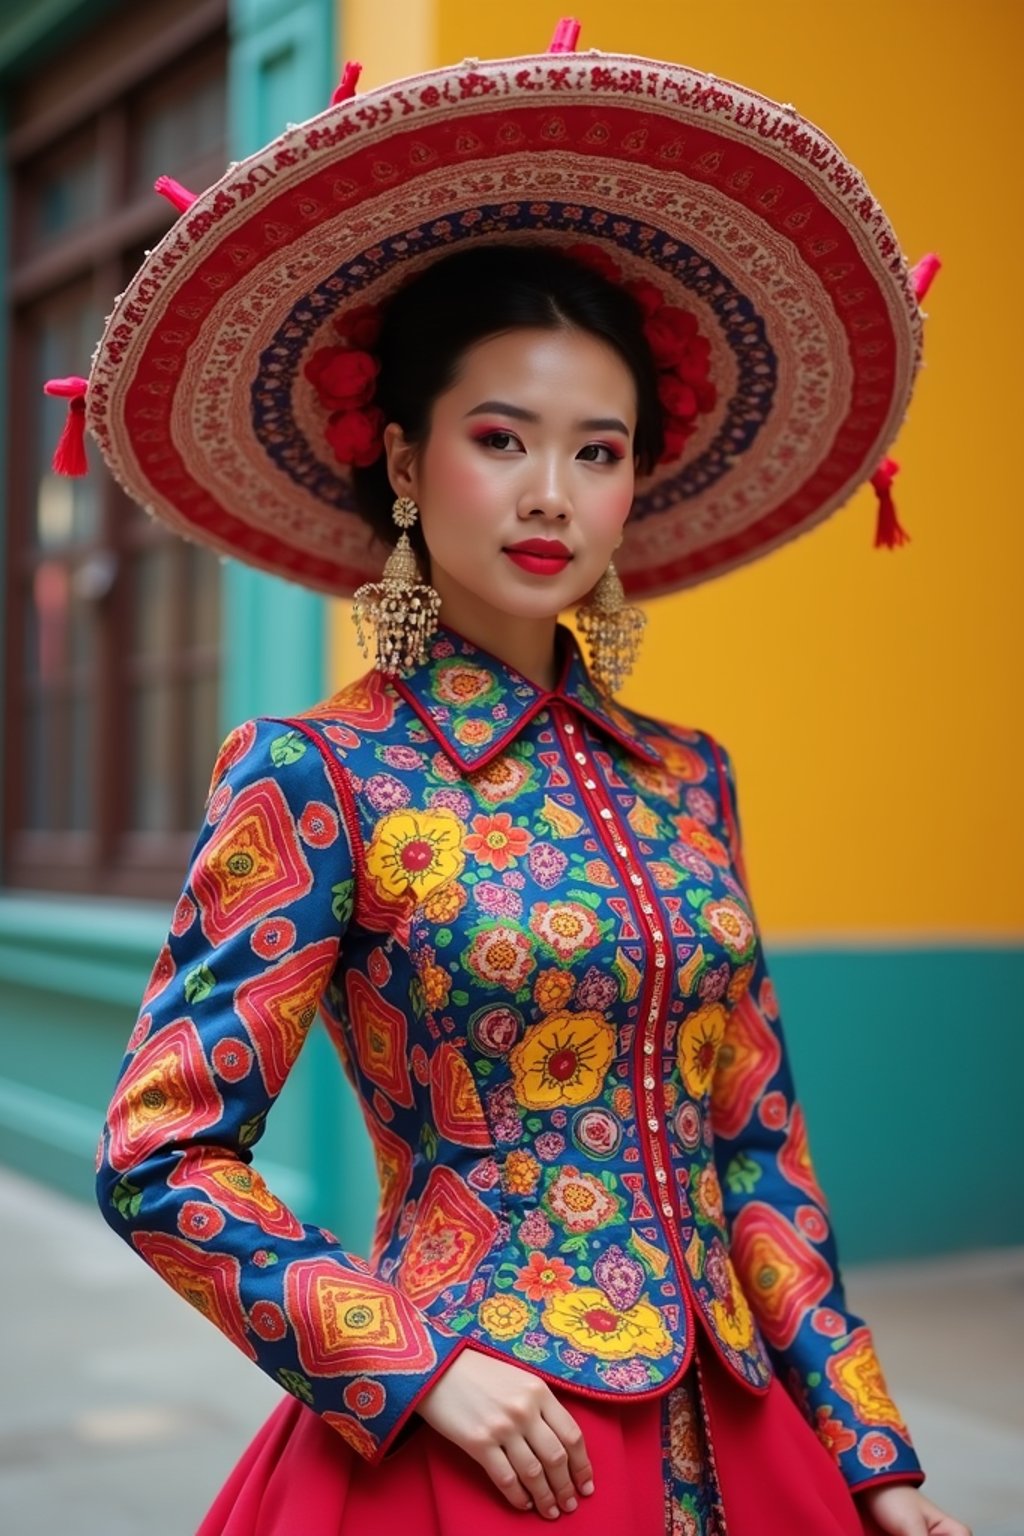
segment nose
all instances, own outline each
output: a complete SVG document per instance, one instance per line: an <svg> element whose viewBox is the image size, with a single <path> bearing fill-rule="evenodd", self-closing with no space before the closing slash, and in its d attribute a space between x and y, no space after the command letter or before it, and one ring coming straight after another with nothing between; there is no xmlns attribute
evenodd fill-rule
<svg viewBox="0 0 1024 1536"><path fill-rule="evenodd" d="M572 505L565 481L565 469L554 457L550 462L538 468L538 472L524 489L520 498L519 517L535 518L539 516L550 520L565 521L572 516Z"/></svg>

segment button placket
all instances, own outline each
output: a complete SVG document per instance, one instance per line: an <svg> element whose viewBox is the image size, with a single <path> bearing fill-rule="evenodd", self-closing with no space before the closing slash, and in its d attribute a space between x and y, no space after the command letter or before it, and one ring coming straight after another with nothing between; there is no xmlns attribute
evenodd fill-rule
<svg viewBox="0 0 1024 1536"><path fill-rule="evenodd" d="M648 899L643 876L635 866L628 846L614 827L608 827L614 849L621 859L625 877L637 893L639 906L646 919L654 951L653 985L642 1028L642 1051L649 1065L656 1049L656 1039L662 1014L667 964L664 934L656 921L654 904ZM672 1224L678 1220L678 1214L669 1196L670 1179L664 1151L658 1133L662 1128L661 1112L657 1097L658 1078L646 1070L639 1081L641 1104L638 1124L652 1133L644 1138L655 1181L658 1186L661 1212ZM572 760L586 770L582 779L583 787L589 791L597 790L587 754L575 746L569 754ZM596 806L598 817L605 823L614 822L613 810L599 802ZM565 736L580 739L572 722L560 720Z"/></svg>

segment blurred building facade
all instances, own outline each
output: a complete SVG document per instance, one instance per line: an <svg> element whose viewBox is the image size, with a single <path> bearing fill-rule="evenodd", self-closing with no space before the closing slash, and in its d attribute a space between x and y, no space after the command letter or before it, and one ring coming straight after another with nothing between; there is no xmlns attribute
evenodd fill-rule
<svg viewBox="0 0 1024 1536"><path fill-rule="evenodd" d="M702 10L660 0L627 20L610 0L583 0L581 45L674 58L794 102L843 146L889 211L911 260L935 248L947 263L929 299L925 373L896 453L904 465L898 505L915 539L906 551L875 553L869 491L810 538L698 591L652 603L642 663L622 696L628 703L714 732L736 759L748 861L818 1165L847 1256L880 1258L1024 1241L1024 1210L1007 1144L1022 1068L1021 811L1013 798L1015 641L1011 614L1024 537L1004 483L1007 462L956 451L972 432L1010 443L1010 320L979 341L967 296L983 278L980 251L943 191L956 173L972 188L982 236L998 200L998 170L955 139L939 147L918 128L938 111L941 78L986 73L982 123L1009 142L1012 94L990 84L1009 64L1019 23L992 0L971 7L974 54L963 55L964 8L907 0L887 22L887 72L906 82L881 115L871 89L877 39L840 33L809 0L790 0L784 33L756 0ZM174 216L151 186L163 172L198 190L282 128L327 103L345 56L363 61L363 88L455 58L544 50L560 8L523 0L512 17L459 0L90 0L0 0L2 307L0 320L0 414L3 799L0 900L0 1160L90 1200L94 1147L121 1053L184 874L219 740L241 718L300 709L362 671L345 603L330 603L173 538L126 501L95 455L85 481L60 480L48 468L64 407L42 396L44 378L85 372L111 300ZM358 1248L369 1241L376 1179L358 1111L318 1029L281 1096L256 1160L278 1194ZM981 399L962 384L966 357L990 385Z"/></svg>

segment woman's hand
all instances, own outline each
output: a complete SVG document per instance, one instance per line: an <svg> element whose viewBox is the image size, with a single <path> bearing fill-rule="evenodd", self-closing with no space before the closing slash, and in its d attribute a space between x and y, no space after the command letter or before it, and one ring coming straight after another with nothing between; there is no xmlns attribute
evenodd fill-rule
<svg viewBox="0 0 1024 1536"><path fill-rule="evenodd" d="M436 1431L458 1445L483 1467L502 1494L518 1509L534 1506L551 1519L577 1508L576 1490L585 1495L593 1492L593 1477L581 1430L541 1378L517 1366L466 1347L418 1403L416 1410Z"/></svg>
<svg viewBox="0 0 1024 1536"><path fill-rule="evenodd" d="M875 1489L857 1490L856 1501L866 1509L886 1536L971 1536L969 1529L959 1521L944 1513L913 1486L892 1484Z"/></svg>

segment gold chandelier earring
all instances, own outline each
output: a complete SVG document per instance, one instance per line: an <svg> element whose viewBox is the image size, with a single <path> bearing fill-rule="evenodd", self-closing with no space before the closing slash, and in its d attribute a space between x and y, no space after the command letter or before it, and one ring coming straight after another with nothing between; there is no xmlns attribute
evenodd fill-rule
<svg viewBox="0 0 1024 1536"><path fill-rule="evenodd" d="M596 585L588 601L577 608L575 616L580 629L590 646L592 675L600 687L609 693L615 693L631 671L639 651L642 632L647 621L647 615L638 608L626 604L624 590L614 563L611 559L604 573Z"/></svg>
<svg viewBox="0 0 1024 1536"><path fill-rule="evenodd" d="M370 654L363 626L368 623L374 627L376 640L376 669L389 675L426 659L426 643L435 631L442 598L429 584L423 582L406 530L414 524L419 510L412 498L400 496L393 503L392 513L395 524L402 530L396 545L386 562L380 581L361 585L353 595L353 612L358 646L366 659Z"/></svg>

